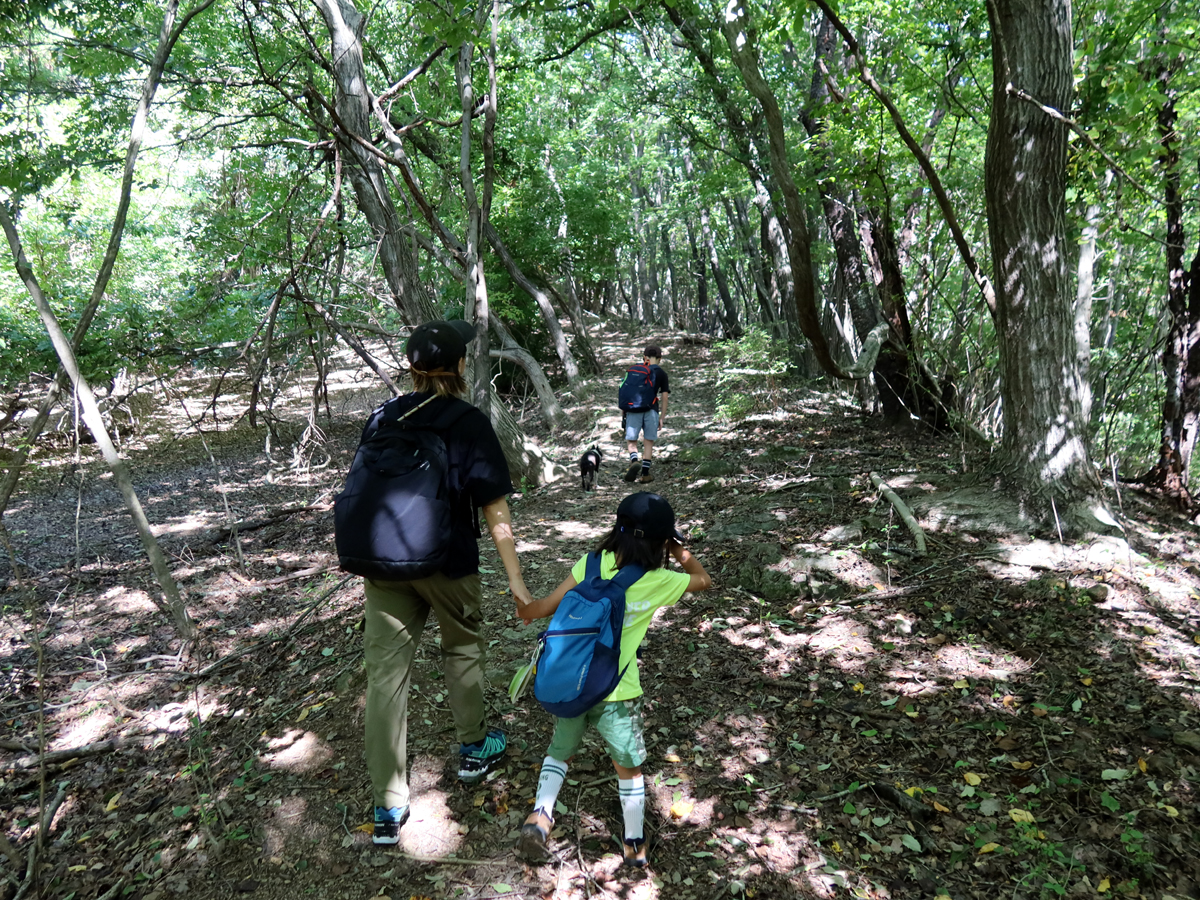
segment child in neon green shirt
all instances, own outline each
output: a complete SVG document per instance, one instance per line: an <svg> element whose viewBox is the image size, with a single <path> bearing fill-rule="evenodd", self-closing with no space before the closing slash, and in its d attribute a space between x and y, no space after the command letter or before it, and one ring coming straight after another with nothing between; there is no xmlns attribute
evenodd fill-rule
<svg viewBox="0 0 1200 900"><path fill-rule="evenodd" d="M541 769L534 811L523 824L516 852L524 858L538 862L548 859L547 840L553 824L553 809L571 759L590 724L595 726L605 741L616 771L624 822L624 863L641 868L647 865L644 831L645 790L641 767L646 757L642 723L642 691L636 654L657 609L677 603L684 593L708 590L712 580L698 560L682 544L671 505L660 495L642 492L627 496L618 507L615 525L597 548L602 554L601 577L609 580L626 564L640 565L647 572L627 589L618 668L624 668L624 677L609 696L583 715L570 719L556 719L556 729ZM525 624L552 615L567 592L584 579L586 556L574 565L570 574L549 596L517 608ZM668 554L681 565L683 573L665 567Z"/></svg>

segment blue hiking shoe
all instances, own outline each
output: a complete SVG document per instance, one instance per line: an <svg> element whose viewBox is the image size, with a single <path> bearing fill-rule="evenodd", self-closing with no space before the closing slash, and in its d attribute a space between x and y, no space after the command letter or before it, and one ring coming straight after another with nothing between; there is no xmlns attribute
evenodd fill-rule
<svg viewBox="0 0 1200 900"><path fill-rule="evenodd" d="M505 754L507 745L504 733L498 730L492 730L480 741L473 744L461 744L459 754L460 758L458 776L459 780L467 784L477 783L488 773Z"/></svg>
<svg viewBox="0 0 1200 900"><path fill-rule="evenodd" d="M374 845L396 845L399 841L399 831L409 817L409 806L386 808L376 806L374 810L374 827L372 841Z"/></svg>

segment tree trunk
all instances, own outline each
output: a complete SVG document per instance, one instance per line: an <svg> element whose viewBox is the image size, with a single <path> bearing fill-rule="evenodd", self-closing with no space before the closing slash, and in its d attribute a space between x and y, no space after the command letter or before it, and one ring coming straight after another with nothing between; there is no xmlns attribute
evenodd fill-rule
<svg viewBox="0 0 1200 900"><path fill-rule="evenodd" d="M25 256L14 224L5 209L0 205L0 225L6 234L18 274L35 304L63 368L67 373L82 405L84 419L111 471L133 520L157 581L164 595L164 601L154 600L160 609L171 617L180 637L189 641L196 637L196 629L176 585L165 557L155 538L132 483L128 469L112 442L103 421L101 413L91 388L80 372L74 351L45 297Z"/></svg>
<svg viewBox="0 0 1200 900"><path fill-rule="evenodd" d="M394 302L409 326L438 318L438 314L419 276L416 258L403 233L380 160L352 137L370 138L371 99L366 82L359 32L364 23L361 15L350 0L314 0L325 20L332 46L332 66L337 85L335 107L340 125L335 131L343 145L348 171L358 205L373 230L378 245L380 261Z"/></svg>
<svg viewBox="0 0 1200 900"><path fill-rule="evenodd" d="M851 375L834 360L821 326L812 262L810 235L802 197L795 183L788 158L783 118L777 99L760 73L756 47L756 32L750 21L747 5L729 7L722 29L732 57L748 90L758 103L763 112L768 132L770 165L776 184L783 195L789 237L787 248L791 266L798 323L812 346L816 358L824 370L835 377L846 378Z"/></svg>
<svg viewBox="0 0 1200 900"><path fill-rule="evenodd" d="M1089 338L1077 332L1069 261L1073 254L1065 232L1066 126L1015 95L1014 87L1057 109L1067 109L1072 95L1072 32L1069 0L989 0L988 9L993 45L993 98L985 160L985 185L994 274L995 322L999 346L1004 428L1002 451L1005 470L1017 486L1025 513L1067 531L1092 530L1115 525L1101 498L1099 481L1089 459L1088 434L1090 392L1079 362Z"/></svg>
<svg viewBox="0 0 1200 900"><path fill-rule="evenodd" d="M336 108L339 120L339 137L357 163L348 166L359 206L379 241L379 258L395 302L406 322L412 326L439 317L418 276L415 256L401 228L379 158L358 142L368 140L372 99L367 86L358 32L364 21L350 0L314 0L323 14L330 36L338 88ZM505 405L492 392L487 409L514 477L537 485L556 478L563 472L526 437ZM452 252L462 254L429 207L410 170L401 169L417 203ZM391 136L395 149L400 152L399 137Z"/></svg>
<svg viewBox="0 0 1200 900"><path fill-rule="evenodd" d="M459 174L467 215L465 234L465 289L464 306L465 318L475 326L476 339L468 348L468 380L474 405L488 415L491 402L491 365L489 341L489 303L480 247L482 231L482 211L475 188L471 162L471 127L475 105L475 93L472 75L473 43L466 40L461 46L455 62L455 72L462 112L460 143Z"/></svg>
<svg viewBox="0 0 1200 900"><path fill-rule="evenodd" d="M696 305L698 330L705 333L712 333L708 320L708 294L706 274L706 269L703 258L700 256L693 226L689 218L687 222L687 231L690 250L691 271L697 287L697 301Z"/></svg>
<svg viewBox="0 0 1200 900"><path fill-rule="evenodd" d="M490 316L490 325L500 339L501 348L491 350L491 356L513 362L520 366L525 372L537 394L543 418L552 431L561 426L568 418L558 402L553 389L542 368L531 354L518 344L498 317L493 312Z"/></svg>
<svg viewBox="0 0 1200 900"><path fill-rule="evenodd" d="M708 264L713 276L721 302L720 317L726 338L738 338L744 333L740 324L738 307L729 289L728 281L719 259L712 230L707 206L700 204L701 237L708 254Z"/></svg>
<svg viewBox="0 0 1200 900"><path fill-rule="evenodd" d="M1176 102L1178 89L1172 80L1182 61L1168 59L1166 25L1161 25L1159 40L1160 60L1155 73L1157 86L1163 97L1157 119L1160 140L1159 167L1163 172L1166 226L1165 252L1167 273L1166 307L1170 322L1162 354L1164 386L1159 457L1154 467L1141 479L1143 483L1159 487L1182 507L1190 507L1189 474L1190 459L1196 443L1195 422L1197 397L1188 395L1190 359L1200 325L1196 310L1189 301L1189 275L1184 265L1184 200L1182 196Z"/></svg>
<svg viewBox="0 0 1200 900"><path fill-rule="evenodd" d="M161 81L161 77L174 46L189 23L197 16L209 8L215 0L204 0L186 14L180 22L175 22L179 0L169 0L165 9L157 46L142 87L142 92L132 121L118 200L108 243L87 304L81 311L70 341L72 353L77 353L104 296L119 254L131 199L132 183L150 109ZM68 379L66 371L60 366L34 419L18 447L18 454L8 468L0 485L0 533L4 532L2 516L15 489L30 451L43 431Z"/></svg>

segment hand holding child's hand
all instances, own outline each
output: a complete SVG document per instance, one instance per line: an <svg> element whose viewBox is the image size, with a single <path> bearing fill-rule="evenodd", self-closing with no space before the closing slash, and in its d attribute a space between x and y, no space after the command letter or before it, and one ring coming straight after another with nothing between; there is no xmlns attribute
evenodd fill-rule
<svg viewBox="0 0 1200 900"><path fill-rule="evenodd" d="M533 607L542 605L542 602L547 598L542 598L538 600L532 600L527 604L519 604L517 612L525 625L529 625L538 619L543 617L536 615Z"/></svg>

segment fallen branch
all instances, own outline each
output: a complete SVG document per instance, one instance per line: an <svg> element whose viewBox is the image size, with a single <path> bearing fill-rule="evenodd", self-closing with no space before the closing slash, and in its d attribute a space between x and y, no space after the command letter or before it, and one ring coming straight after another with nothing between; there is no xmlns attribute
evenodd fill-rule
<svg viewBox="0 0 1200 900"><path fill-rule="evenodd" d="M918 555L925 555L926 551L925 537L911 510L880 477L876 472L870 472L869 476L872 482L884 497L890 502L902 519L912 534L917 548Z"/></svg>
<svg viewBox="0 0 1200 900"><path fill-rule="evenodd" d="M4 771L16 771L38 767L42 763L49 765L61 763L67 761L99 755L119 749L124 743L118 738L73 748L48 752L40 756L36 754L22 757L0 767Z"/></svg>

